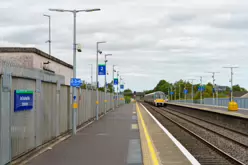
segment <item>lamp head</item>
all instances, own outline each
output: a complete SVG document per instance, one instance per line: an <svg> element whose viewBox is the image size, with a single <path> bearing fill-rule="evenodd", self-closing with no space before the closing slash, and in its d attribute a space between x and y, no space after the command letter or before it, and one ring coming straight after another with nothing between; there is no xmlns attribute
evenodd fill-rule
<svg viewBox="0 0 248 165"><path fill-rule="evenodd" d="M49 9L49 11L64 12L66 10L60 9Z"/></svg>
<svg viewBox="0 0 248 165"><path fill-rule="evenodd" d="M96 9L91 9L83 10L86 12L91 12L98 11L102 10L98 8Z"/></svg>

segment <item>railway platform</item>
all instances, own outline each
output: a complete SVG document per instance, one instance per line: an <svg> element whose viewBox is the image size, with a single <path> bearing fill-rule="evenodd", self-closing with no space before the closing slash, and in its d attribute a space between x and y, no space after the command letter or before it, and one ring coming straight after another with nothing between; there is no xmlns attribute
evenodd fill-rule
<svg viewBox="0 0 248 165"><path fill-rule="evenodd" d="M137 111L139 118L139 127L144 129L140 129L141 139L142 145L142 149L144 160L144 164L157 164L156 162L158 162L158 164L168 165L191 165L189 164L199 165L199 162L181 145L179 141L177 141L169 131L165 128L162 125L146 108L142 103L139 103L135 106L137 106ZM148 145L146 144L147 142L148 140Z"/></svg>
<svg viewBox="0 0 248 165"><path fill-rule="evenodd" d="M241 109L241 108L237 111L228 111L228 107L213 106L211 105L192 104L176 103L166 103L168 104L181 106L185 107L194 108L201 110L216 112L221 114L225 114L227 115L241 117L248 118L248 109Z"/></svg>
<svg viewBox="0 0 248 165"><path fill-rule="evenodd" d="M48 148L45 152L41 152L21 164L36 165L42 165L46 164L59 165L69 165L67 164L79 165L83 164L88 165L143 165L155 165L162 164L171 165L178 164L176 165L198 164L194 158L177 140L164 129L162 127L156 120L146 109L141 103L133 103L131 104L124 105L108 113L99 120L92 123L86 127L78 131L76 135L70 137L53 146Z"/></svg>

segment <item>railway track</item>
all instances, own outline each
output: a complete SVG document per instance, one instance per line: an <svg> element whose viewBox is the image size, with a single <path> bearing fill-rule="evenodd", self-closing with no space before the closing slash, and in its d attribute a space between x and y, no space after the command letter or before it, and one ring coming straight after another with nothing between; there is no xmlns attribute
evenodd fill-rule
<svg viewBox="0 0 248 165"><path fill-rule="evenodd" d="M145 103L144 104L153 115L183 144L195 157L201 164L206 165L214 164L215 165L228 165L232 164L243 165L248 164L248 158L246 158L248 154L248 148L247 135L236 131L231 130L210 122L204 121L200 119L171 109L154 107L149 104Z"/></svg>
<svg viewBox="0 0 248 165"><path fill-rule="evenodd" d="M187 120L187 121L199 126L212 132L218 134L218 135L230 140L234 143L236 143L236 144L246 148L247 150L248 148L248 134L223 126L207 120L205 120L199 117L196 117L190 114L179 111L175 109L169 108L161 108L164 110L180 118Z"/></svg>

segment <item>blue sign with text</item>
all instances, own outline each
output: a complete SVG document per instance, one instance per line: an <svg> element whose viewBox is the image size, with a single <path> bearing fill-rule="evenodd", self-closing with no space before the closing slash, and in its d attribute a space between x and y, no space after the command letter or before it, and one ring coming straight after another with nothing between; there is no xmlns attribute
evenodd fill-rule
<svg viewBox="0 0 248 165"><path fill-rule="evenodd" d="M188 90L186 89L184 89L184 94L187 94L188 92Z"/></svg>
<svg viewBox="0 0 248 165"><path fill-rule="evenodd" d="M98 67L98 75L106 75L106 65L102 64L99 64Z"/></svg>
<svg viewBox="0 0 248 165"><path fill-rule="evenodd" d="M14 93L14 112L29 110L32 110L33 108L33 91L29 90L15 90Z"/></svg>
<svg viewBox="0 0 248 165"><path fill-rule="evenodd" d="M120 89L124 89L124 85L122 85L124 84L120 85Z"/></svg>
<svg viewBox="0 0 248 165"><path fill-rule="evenodd" d="M81 87L82 83L82 80L78 78L72 78L70 84L70 86L75 87Z"/></svg>
<svg viewBox="0 0 248 165"><path fill-rule="evenodd" d="M171 95L175 94L173 93L175 92L170 92Z"/></svg>
<svg viewBox="0 0 248 165"><path fill-rule="evenodd" d="M114 81L114 85L118 85L118 78L115 78Z"/></svg>
<svg viewBox="0 0 248 165"><path fill-rule="evenodd" d="M205 86L199 86L198 89L198 91L202 91L200 92L205 91Z"/></svg>

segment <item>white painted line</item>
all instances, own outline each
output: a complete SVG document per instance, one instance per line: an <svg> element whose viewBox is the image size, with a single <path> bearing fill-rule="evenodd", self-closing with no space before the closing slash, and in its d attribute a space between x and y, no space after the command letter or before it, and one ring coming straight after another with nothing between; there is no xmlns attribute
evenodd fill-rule
<svg viewBox="0 0 248 165"><path fill-rule="evenodd" d="M92 121L90 122L84 126L78 129L77 128L77 132L78 132L90 125L95 121Z"/></svg>
<svg viewBox="0 0 248 165"><path fill-rule="evenodd" d="M158 125L168 136L173 142L180 150L187 158L193 165L200 165L200 164L183 145L168 131L154 116L146 109L144 105L140 103L141 105L152 118Z"/></svg>

